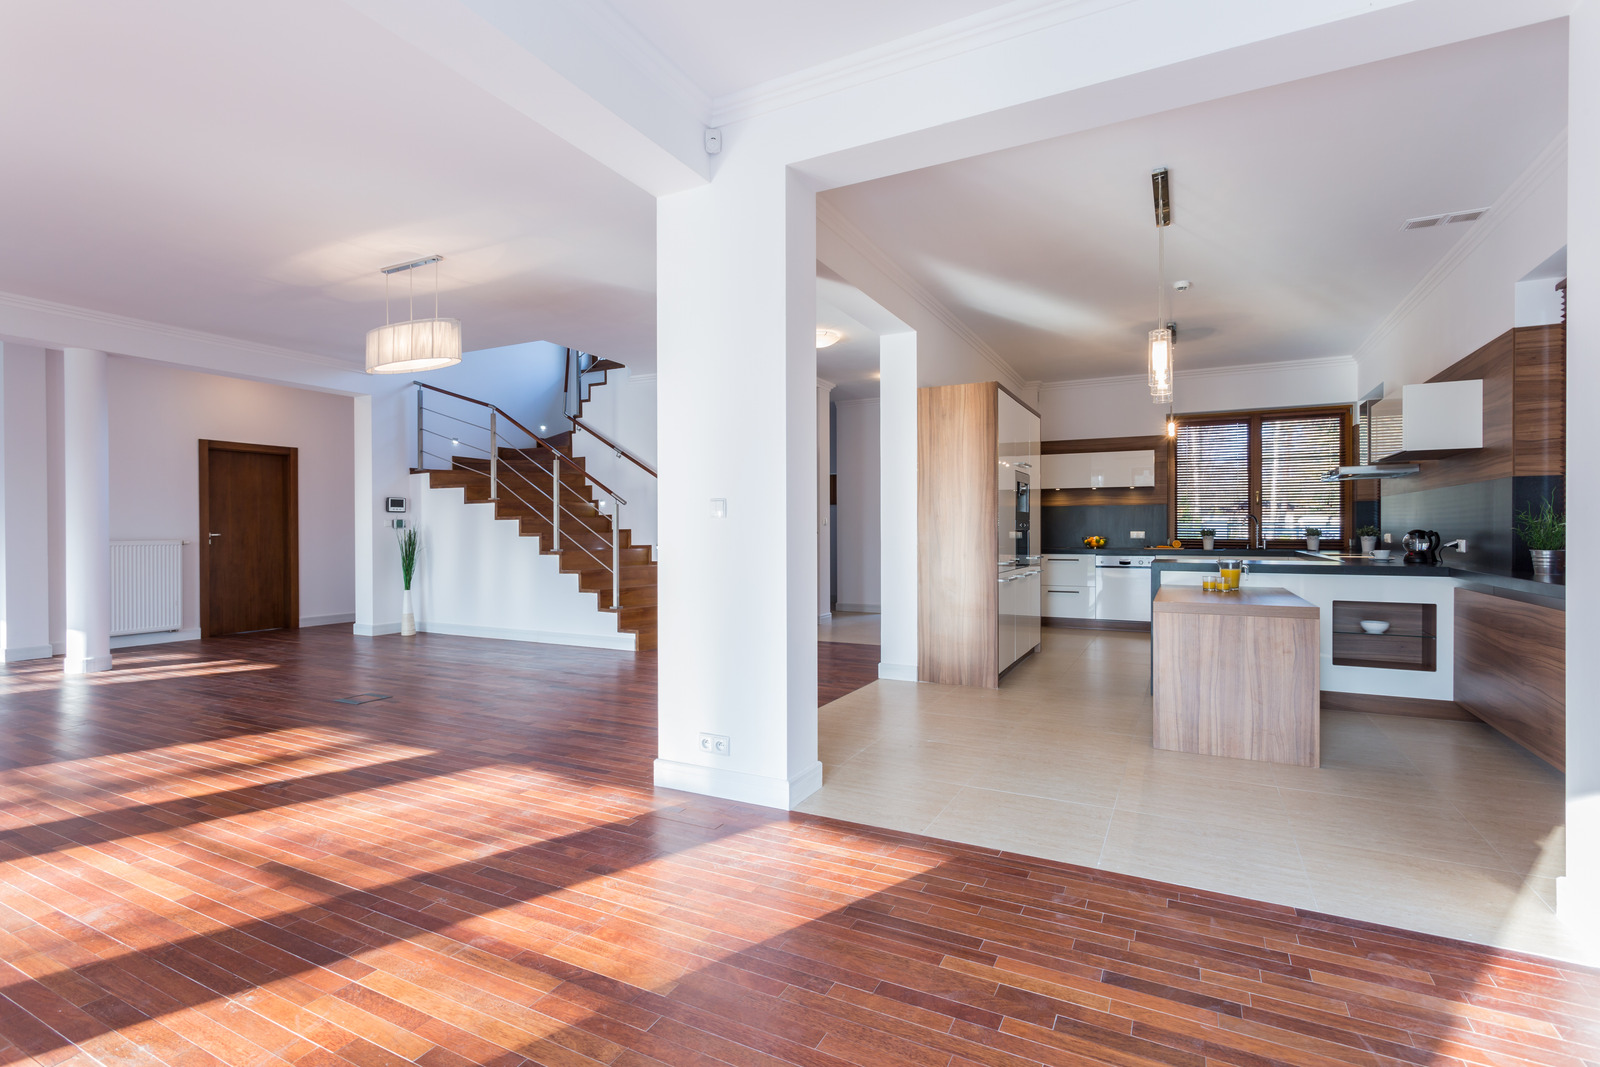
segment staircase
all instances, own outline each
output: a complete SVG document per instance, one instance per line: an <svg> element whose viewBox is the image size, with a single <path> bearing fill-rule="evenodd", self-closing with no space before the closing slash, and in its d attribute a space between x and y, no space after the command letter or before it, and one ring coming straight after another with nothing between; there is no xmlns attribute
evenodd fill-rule
<svg viewBox="0 0 1600 1067"><path fill-rule="evenodd" d="M495 411L498 498L493 499L495 519L518 521L520 536L538 538L540 555L557 555L560 573L577 575L580 591L596 594L599 611L616 614L618 631L634 634L636 651L657 648L657 580L651 545L634 545L628 528L614 528L612 494L586 473L584 459L571 454L571 432L539 438L493 405L448 393L444 394ZM461 488L465 503L491 503L491 466L487 447L476 447L477 455L452 454L442 457L430 447L413 473L426 474L431 488ZM552 525L553 463L560 463L559 540ZM450 469L430 469L440 458L449 461ZM420 390L443 391L417 382ZM425 428L425 433L438 437L448 436ZM510 438L516 445L500 444Z"/></svg>

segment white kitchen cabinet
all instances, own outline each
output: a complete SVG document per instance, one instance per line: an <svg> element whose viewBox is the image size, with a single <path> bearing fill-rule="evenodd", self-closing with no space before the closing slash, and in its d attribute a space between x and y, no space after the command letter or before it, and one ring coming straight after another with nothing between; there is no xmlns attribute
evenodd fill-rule
<svg viewBox="0 0 1600 1067"><path fill-rule="evenodd" d="M1152 597L1151 570L1145 567L1107 568L1098 569L1099 585L1095 617L1100 620L1150 622L1152 617L1151 601Z"/></svg>
<svg viewBox="0 0 1600 1067"><path fill-rule="evenodd" d="M1018 659L1038 646L1041 640L1042 612L1042 575L1040 569L1034 568L1027 572L1023 580L1017 583L1019 590L1019 599L1017 604L1016 655Z"/></svg>
<svg viewBox="0 0 1600 1067"><path fill-rule="evenodd" d="M1058 454L1043 457L1043 487L1052 489L1145 487L1155 485L1155 452L1151 450Z"/></svg>
<svg viewBox="0 0 1600 1067"><path fill-rule="evenodd" d="M1044 601L1042 611L1043 617L1070 619L1096 619L1095 589L1091 587L1075 587L1060 589L1048 589L1043 592Z"/></svg>

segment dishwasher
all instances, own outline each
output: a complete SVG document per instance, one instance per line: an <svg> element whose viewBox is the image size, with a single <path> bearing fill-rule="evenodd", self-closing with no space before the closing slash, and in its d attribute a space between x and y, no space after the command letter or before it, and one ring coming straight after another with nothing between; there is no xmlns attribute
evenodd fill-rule
<svg viewBox="0 0 1600 1067"><path fill-rule="evenodd" d="M1102 620L1150 622L1152 616L1151 605L1152 595L1151 584L1153 556L1129 555L1103 555L1096 558L1099 590L1096 603L1096 618Z"/></svg>

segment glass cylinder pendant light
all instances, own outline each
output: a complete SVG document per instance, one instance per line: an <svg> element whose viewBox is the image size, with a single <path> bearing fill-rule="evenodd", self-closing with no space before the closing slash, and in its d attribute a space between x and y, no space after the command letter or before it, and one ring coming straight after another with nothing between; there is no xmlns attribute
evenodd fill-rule
<svg viewBox="0 0 1600 1067"><path fill-rule="evenodd" d="M1153 403L1170 405L1173 400L1173 381L1175 324L1167 322L1166 292L1164 265L1164 230L1172 222L1167 168L1159 168L1152 173L1152 186L1158 238L1158 294L1156 326L1148 335L1147 365L1148 386Z"/></svg>
<svg viewBox="0 0 1600 1067"><path fill-rule="evenodd" d="M368 373L413 373L440 368L460 363L462 355L462 337L460 320L438 316L438 265L442 256L431 256L416 261L384 268L386 324L369 331L366 338L366 369ZM433 317L418 319L414 313L414 274L409 297L409 319L402 322L389 322L388 277L394 273L407 272L429 264L435 265L435 313Z"/></svg>

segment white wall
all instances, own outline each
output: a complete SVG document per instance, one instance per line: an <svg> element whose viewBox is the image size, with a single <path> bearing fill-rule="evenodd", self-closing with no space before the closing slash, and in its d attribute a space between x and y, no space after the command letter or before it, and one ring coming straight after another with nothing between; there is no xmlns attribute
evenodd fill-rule
<svg viewBox="0 0 1600 1067"><path fill-rule="evenodd" d="M592 388L582 416L582 420L654 469L656 453L656 375L633 375L625 370L609 372L606 384ZM586 470L626 499L621 526L631 531L633 545L657 545L657 478L605 447L589 434L580 432L573 437L573 453L585 459Z"/></svg>
<svg viewBox="0 0 1600 1067"><path fill-rule="evenodd" d="M427 475L412 475L410 490L419 537L418 567L413 584L414 609L419 629L429 632L632 650L634 635L617 631L617 615L599 611L596 593L579 592L577 574L560 574L558 557L541 555L539 538L521 536L517 520L495 520L493 505L486 503L465 504L463 490L427 488Z"/></svg>
<svg viewBox="0 0 1600 1067"><path fill-rule="evenodd" d="M1177 373L1174 384L1176 414L1351 403L1356 400L1356 364L1350 357L1341 357ZM1167 406L1152 403L1144 377L1121 377L1042 384L1038 390L1042 440L1055 440L1156 435L1164 432Z"/></svg>
<svg viewBox="0 0 1600 1067"><path fill-rule="evenodd" d="M110 532L113 540L179 538L192 542L184 548L184 631L199 631L199 561L198 440L207 439L298 447L299 453L300 612L302 625L351 621L354 616L353 430L351 398L183 370L131 357L113 356L108 361L110 453Z"/></svg>
<svg viewBox="0 0 1600 1067"><path fill-rule="evenodd" d="M563 379L565 371L565 348L542 341L464 353L461 364L407 377L430 385L498 406L533 432L552 436L569 428L563 413ZM480 450L465 449L461 455L480 457L486 455L486 433L463 423L487 426L487 417L482 407L430 392L423 401L429 410L424 417L424 427L478 445ZM443 468L450 451L447 441L429 434L425 436L425 448L432 454L428 465ZM415 451L415 400L413 396L409 418L411 453ZM509 427L502 430L512 445L528 444Z"/></svg>
<svg viewBox="0 0 1600 1067"><path fill-rule="evenodd" d="M1468 226L1461 239L1354 354L1359 367L1358 389L1363 394L1382 381L1391 397L1402 385L1422 382L1514 326L1517 283L1567 243L1567 149L1565 133L1534 162L1482 219Z"/></svg>
<svg viewBox="0 0 1600 1067"><path fill-rule="evenodd" d="M837 402L837 446L834 459L836 465L838 578L837 610L876 612L880 610L881 539L880 534L880 406L877 398Z"/></svg>

